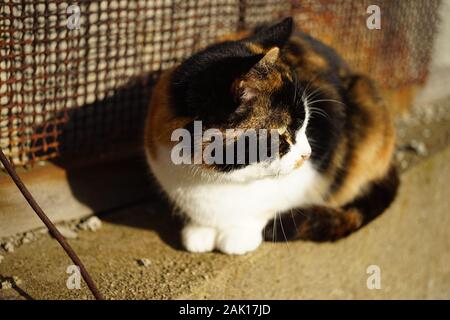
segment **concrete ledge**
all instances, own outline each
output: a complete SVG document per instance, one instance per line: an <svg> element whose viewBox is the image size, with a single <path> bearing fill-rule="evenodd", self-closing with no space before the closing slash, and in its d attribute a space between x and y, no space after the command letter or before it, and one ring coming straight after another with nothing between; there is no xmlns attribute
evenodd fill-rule
<svg viewBox="0 0 450 320"><path fill-rule="evenodd" d="M135 157L124 161L117 161L98 163L94 165L87 165L69 167L48 163L44 166L35 168L27 173L22 170L18 173L25 184L40 205L50 218L55 222L80 218L90 214L101 212L129 204L141 200L150 194L151 187L149 183L150 174L143 159ZM5 173L0 172L0 238L44 226L23 197L9 176Z"/></svg>

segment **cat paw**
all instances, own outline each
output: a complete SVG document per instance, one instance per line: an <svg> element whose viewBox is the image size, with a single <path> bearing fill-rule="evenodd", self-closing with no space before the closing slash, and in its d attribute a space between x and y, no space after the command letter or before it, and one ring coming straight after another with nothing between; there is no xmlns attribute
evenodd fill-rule
<svg viewBox="0 0 450 320"><path fill-rule="evenodd" d="M199 253L213 251L214 247L216 235L216 230L212 228L189 224L183 228L182 233L182 241L184 246L187 250L191 252L195 252Z"/></svg>
<svg viewBox="0 0 450 320"><path fill-rule="evenodd" d="M224 230L219 233L217 238L216 245L217 249L227 254L232 254L241 255L253 251L261 244L262 240L262 236L261 231L247 228L231 228L233 229Z"/></svg>

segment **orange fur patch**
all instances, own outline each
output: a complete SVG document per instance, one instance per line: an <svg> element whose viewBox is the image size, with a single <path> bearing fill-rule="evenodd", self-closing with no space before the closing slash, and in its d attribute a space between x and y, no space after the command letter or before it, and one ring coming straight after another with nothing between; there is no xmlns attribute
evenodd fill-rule
<svg viewBox="0 0 450 320"><path fill-rule="evenodd" d="M392 117L391 113L383 102L377 95L376 90L369 79L361 76L350 90L356 109L353 116L349 121L352 123L353 129L351 138L353 143L352 156L348 164L347 173L341 186L331 197L329 201L333 205L339 206L344 204L354 198L361 193L363 187L368 182L381 179L389 170L395 143L395 134Z"/></svg>
<svg viewBox="0 0 450 320"><path fill-rule="evenodd" d="M175 129L182 128L192 121L192 118L185 118L175 117L169 103L169 90L170 80L173 69L170 69L163 74L154 88L149 108L150 110L147 118L145 132L144 141L145 145L148 149L150 154L153 158L157 158L157 146L160 145L169 146L175 144L171 140L172 133Z"/></svg>

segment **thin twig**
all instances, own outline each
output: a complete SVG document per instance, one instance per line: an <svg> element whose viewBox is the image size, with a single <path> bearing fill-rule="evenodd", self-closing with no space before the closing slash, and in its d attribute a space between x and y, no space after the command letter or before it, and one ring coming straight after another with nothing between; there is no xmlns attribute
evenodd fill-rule
<svg viewBox="0 0 450 320"><path fill-rule="evenodd" d="M0 148L0 158L1 162L12 179L26 200L49 230L50 234L56 239L66 252L71 259L80 269L81 274L87 285L94 296L98 300L102 300L104 299L81 261L74 251L44 212L37 203L20 178L9 161L8 160Z"/></svg>

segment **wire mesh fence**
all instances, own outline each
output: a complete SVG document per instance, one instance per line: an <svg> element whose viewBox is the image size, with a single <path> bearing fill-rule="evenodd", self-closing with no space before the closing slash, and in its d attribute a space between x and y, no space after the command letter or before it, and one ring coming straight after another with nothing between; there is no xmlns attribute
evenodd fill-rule
<svg viewBox="0 0 450 320"><path fill-rule="evenodd" d="M31 166L38 161L57 158L94 157L105 154L122 154L139 147L143 123L153 82L162 71L173 66L191 54L212 43L221 35L275 21L286 16L293 16L298 29L308 32L337 49L356 70L367 73L390 91L422 82L426 79L434 35L438 21L439 0L376 1L381 10L381 30L369 30L366 24L367 8L373 1L319 0L117 0L78 1L74 7L71 1L47 0L38 1L0 0L0 147L15 166Z"/></svg>

